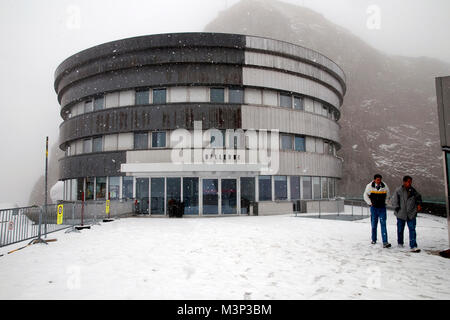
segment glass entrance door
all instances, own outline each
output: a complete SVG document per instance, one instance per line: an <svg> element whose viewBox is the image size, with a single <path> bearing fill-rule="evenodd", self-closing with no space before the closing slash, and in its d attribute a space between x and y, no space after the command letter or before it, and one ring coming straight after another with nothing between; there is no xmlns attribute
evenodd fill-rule
<svg viewBox="0 0 450 320"><path fill-rule="evenodd" d="M136 181L136 213L141 214L148 214L149 212L149 178L137 178Z"/></svg>
<svg viewBox="0 0 450 320"><path fill-rule="evenodd" d="M184 177L183 180L183 194L184 214L197 215L199 214L199 178L195 177Z"/></svg>
<svg viewBox="0 0 450 320"><path fill-rule="evenodd" d="M165 200L164 202L165 187L164 178L151 178L151 214L164 215L165 213Z"/></svg>
<svg viewBox="0 0 450 320"><path fill-rule="evenodd" d="M203 214L218 214L218 179L203 179L202 188L203 186Z"/></svg>
<svg viewBox="0 0 450 320"><path fill-rule="evenodd" d="M222 214L237 214L237 186L236 179L221 179L221 206Z"/></svg>
<svg viewBox="0 0 450 320"><path fill-rule="evenodd" d="M166 183L166 202L167 214L170 216L176 216L181 213L177 211L181 210L181 178L169 178L168 176Z"/></svg>
<svg viewBox="0 0 450 320"><path fill-rule="evenodd" d="M250 212L250 207L251 203L255 201L255 178L253 177L241 177L240 180L241 186L240 184L241 200L241 214L249 214Z"/></svg>

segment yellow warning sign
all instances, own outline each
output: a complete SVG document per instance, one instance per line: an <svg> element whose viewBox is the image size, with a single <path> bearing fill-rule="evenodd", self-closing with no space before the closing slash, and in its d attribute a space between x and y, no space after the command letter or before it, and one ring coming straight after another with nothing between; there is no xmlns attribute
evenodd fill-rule
<svg viewBox="0 0 450 320"><path fill-rule="evenodd" d="M59 225L63 223L63 204L59 204L61 205L58 205L57 222L58 226Z"/></svg>
<svg viewBox="0 0 450 320"><path fill-rule="evenodd" d="M109 214L110 210L110 200L106 200L106 206L105 210L106 214Z"/></svg>

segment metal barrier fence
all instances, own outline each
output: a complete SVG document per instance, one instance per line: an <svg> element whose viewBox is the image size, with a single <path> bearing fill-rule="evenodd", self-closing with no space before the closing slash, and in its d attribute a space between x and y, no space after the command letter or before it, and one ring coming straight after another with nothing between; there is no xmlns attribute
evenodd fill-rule
<svg viewBox="0 0 450 320"><path fill-rule="evenodd" d="M52 204L45 206L35 206L18 208L4 209L0 210L0 247L35 238L44 237L53 232L68 229L66 232L76 231L76 226L85 225L94 225L106 218L118 218L132 214L134 210L134 199L123 200L100 201L63 201L56 204ZM109 208L109 214L107 214L107 205Z"/></svg>
<svg viewBox="0 0 450 320"><path fill-rule="evenodd" d="M324 217L341 217L349 217L362 218L370 216L370 208L364 200L356 199L335 198L333 199L328 199L306 200L304 208L300 208L300 211L294 210L295 215L308 216L312 215L319 218Z"/></svg>

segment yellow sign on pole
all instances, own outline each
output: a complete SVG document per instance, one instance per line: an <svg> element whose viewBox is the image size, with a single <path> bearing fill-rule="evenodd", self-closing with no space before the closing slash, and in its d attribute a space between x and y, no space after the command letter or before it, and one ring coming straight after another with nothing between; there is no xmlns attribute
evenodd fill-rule
<svg viewBox="0 0 450 320"><path fill-rule="evenodd" d="M106 207L105 211L108 216L110 212L110 200L106 200Z"/></svg>
<svg viewBox="0 0 450 320"><path fill-rule="evenodd" d="M63 204L59 204L61 205L58 205L57 222L58 226L59 225L63 223Z"/></svg>

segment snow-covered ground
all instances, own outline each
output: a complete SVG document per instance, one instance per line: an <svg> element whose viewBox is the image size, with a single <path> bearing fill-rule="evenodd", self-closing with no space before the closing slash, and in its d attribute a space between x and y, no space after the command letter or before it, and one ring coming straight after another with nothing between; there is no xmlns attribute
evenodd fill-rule
<svg viewBox="0 0 450 320"><path fill-rule="evenodd" d="M448 249L447 224L444 218L425 215L418 216L418 245L423 249L421 253L410 253L408 248L401 249L396 246L395 218L390 211L388 219L389 240L394 246L390 249L383 249L380 244L370 245L370 222L368 218L356 221L343 221L297 217L290 215L168 219L162 218L127 218L93 227L80 233L55 232L48 237L58 240L47 245L37 244L11 254L5 254L21 244L0 248L0 279L0 299L450 299L450 261L427 251ZM408 230L404 236L408 240Z"/></svg>

